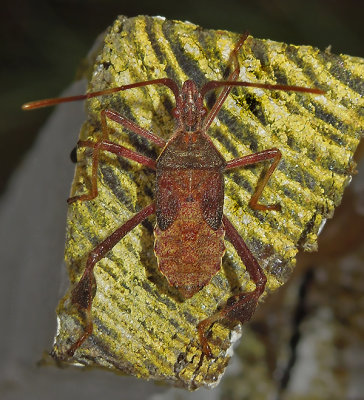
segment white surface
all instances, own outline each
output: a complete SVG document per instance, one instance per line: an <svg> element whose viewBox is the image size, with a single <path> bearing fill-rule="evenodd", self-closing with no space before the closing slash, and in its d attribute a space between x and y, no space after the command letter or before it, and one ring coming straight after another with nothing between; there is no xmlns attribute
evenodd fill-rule
<svg viewBox="0 0 364 400"><path fill-rule="evenodd" d="M99 396L110 399L115 398L139 399L163 390L152 384L131 378L120 377L105 371L83 371L71 368L61 369L51 366L36 366L44 351L50 350L56 327L55 309L61 294L60 283L65 272L63 263L64 237L67 205L66 201L73 175L74 167L69 158L70 152L76 144L80 127L84 119L83 103L59 105L41 131L35 144L14 174L0 205L0 237L2 261L1 297L0 364L0 399L93 399ZM85 83L76 83L64 96L84 92Z"/></svg>

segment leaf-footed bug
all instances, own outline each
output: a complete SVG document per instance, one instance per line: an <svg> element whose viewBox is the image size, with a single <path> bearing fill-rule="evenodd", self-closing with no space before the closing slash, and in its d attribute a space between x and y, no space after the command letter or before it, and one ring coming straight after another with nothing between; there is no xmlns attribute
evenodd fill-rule
<svg viewBox="0 0 364 400"><path fill-rule="evenodd" d="M98 197L97 174L100 151L106 151L137 162L156 171L155 202L144 208L110 235L90 252L83 275L72 292L72 302L85 312L86 320L83 333L67 352L70 357L93 332L92 314L93 290L96 284L93 271L96 264L130 231L149 216L155 213L157 221L155 229L155 252L160 270L172 286L178 289L185 299L190 298L209 283L212 277L220 270L222 257L225 251L224 240L225 235L234 246L256 287L253 291L240 293L231 297L224 307L198 324L197 329L203 354L212 358L212 353L207 338L207 331L214 322L224 319L244 323L250 319L265 288L266 280L265 274L237 231L223 212L224 194L224 171L268 160L272 163L259 183L249 203L250 208L261 211L280 210L280 204L263 205L258 202L264 188L281 159L280 149L274 148L227 161L218 151L206 133L233 87L238 86L319 94L324 94L322 90L297 86L263 84L238 81L240 69L237 54L247 38L249 33L244 33L236 44L230 56L229 62L233 70L225 81L208 81L200 90L193 80L187 80L180 89L175 81L169 78L154 79L72 97L48 99L27 103L22 108L28 110L115 93L121 91L151 85L163 85L172 90L176 103L173 113L177 126L172 136L167 142L111 109L101 111L102 136L95 142L87 140L78 142L78 147L92 148L92 165L91 188L89 193L69 198L68 204L78 201L90 201ZM163 148L156 161L110 141L107 118ZM211 109L207 111L203 101L206 93L219 88L223 88Z"/></svg>

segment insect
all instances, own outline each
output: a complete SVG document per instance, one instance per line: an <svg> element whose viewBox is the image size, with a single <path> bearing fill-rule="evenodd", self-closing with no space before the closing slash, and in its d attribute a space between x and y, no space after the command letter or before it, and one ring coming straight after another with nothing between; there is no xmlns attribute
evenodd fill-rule
<svg viewBox="0 0 364 400"><path fill-rule="evenodd" d="M190 298L207 285L220 268L225 249L224 236L233 244L256 288L250 292L241 292L229 298L225 306L197 324L197 330L203 356L213 357L207 334L212 324L223 319L244 323L250 319L265 288L266 277L261 267L231 222L223 212L224 198L224 172L264 161L271 161L271 165L259 183L249 203L250 208L264 212L272 210L279 211L281 206L277 204L263 205L258 201L270 177L276 168L282 156L279 149L273 148L228 161L220 154L207 134L208 130L232 89L237 86L321 94L325 93L321 89L238 81L240 69L237 54L249 36L246 32L240 37L231 53L229 61L231 72L226 80L208 82L199 89L193 80L184 81L181 89L170 77L139 82L77 96L41 100L22 105L27 110L73 101L108 95L121 91L152 85L164 85L174 93L176 105L172 112L176 122L175 130L168 142L111 109L102 110L100 116L103 135L95 142L88 140L78 142L78 147L90 148L92 152L92 165L91 188L89 193L68 198L68 203L94 200L98 194L97 172L100 152L109 152L139 163L156 171L155 201L140 211L92 250L88 256L82 277L72 291L71 301L86 315L84 331L68 350L70 357L93 332L92 314L93 292L95 285L94 267L125 235L152 214L156 214L155 239L154 249L160 271L167 279L170 285L178 289L185 299ZM147 139L162 149L158 158L154 160L109 140L108 120L112 120L127 129ZM206 93L217 89L222 89L213 105L209 111L203 103Z"/></svg>

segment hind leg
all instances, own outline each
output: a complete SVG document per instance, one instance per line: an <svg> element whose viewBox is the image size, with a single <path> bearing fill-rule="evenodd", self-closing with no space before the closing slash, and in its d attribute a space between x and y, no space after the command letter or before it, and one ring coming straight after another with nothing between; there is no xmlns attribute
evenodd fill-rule
<svg viewBox="0 0 364 400"><path fill-rule="evenodd" d="M207 331L214 322L225 319L232 321L238 321L243 324L251 318L256 308L259 299L264 291L266 283L266 277L262 269L253 255L246 245L242 238L226 216L223 215L223 222L226 232L226 237L230 240L244 264L248 272L250 277L254 282L256 286L255 290L251 292L243 292L229 298L226 305L219 311L199 323L197 327L200 341L202 346L203 354L211 358L212 354L207 338Z"/></svg>
<svg viewBox="0 0 364 400"><path fill-rule="evenodd" d="M74 344L70 348L67 352L68 356L72 356L74 353L91 334L93 330L91 310L92 309L93 295L92 296L93 289L96 284L93 271L96 263L102 259L127 233L133 229L146 218L155 212L155 203L153 203L143 209L133 217L126 222L90 252L86 263L86 267L80 280L72 291L71 302L75 305L85 314L85 326L82 334Z"/></svg>

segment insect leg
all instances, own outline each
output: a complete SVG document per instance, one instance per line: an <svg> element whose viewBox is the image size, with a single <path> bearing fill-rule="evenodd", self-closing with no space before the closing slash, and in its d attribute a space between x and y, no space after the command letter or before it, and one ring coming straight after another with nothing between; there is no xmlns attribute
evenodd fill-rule
<svg viewBox="0 0 364 400"><path fill-rule="evenodd" d="M254 164L263 161L273 159L273 162L270 167L265 174L263 178L259 182L257 186L256 190L249 202L249 206L254 209L263 211L270 210L274 210L279 211L281 208L280 204L266 205L258 204L258 201L261 195L263 190L267 183L270 177L278 165L282 155L279 149L275 148L270 149L239 158L227 162L225 169L226 170Z"/></svg>
<svg viewBox="0 0 364 400"><path fill-rule="evenodd" d="M85 147L94 148L98 146L99 150L111 152L112 153L140 163L141 164L155 170L156 168L156 161L150 158L139 153L122 146L109 141L103 141L98 144L94 142L88 141L79 141L77 145L79 147Z"/></svg>
<svg viewBox="0 0 364 400"><path fill-rule="evenodd" d="M109 110L102 110L100 115L102 128L102 136L97 142L85 141L81 141L78 143L78 147L90 147L94 149L92 155L92 163L91 188L89 193L82 195L70 197L67 201L70 204L76 201L88 201L96 198L98 193L97 182L97 174L99 159L99 155L100 151L105 150L120 155L138 162L151 168L155 169L155 161L147 157L143 156L124 147L108 141L109 131L106 118L106 116L121 124L127 128L153 141L160 146L165 143L163 139L159 138L152 133L140 127L113 111Z"/></svg>
<svg viewBox="0 0 364 400"><path fill-rule="evenodd" d="M139 135L153 142L159 146L163 148L166 144L165 140L155 135L151 132L139 126L132 121L124 117L118 113L112 110L103 110L104 114L110 119L120 124L126 128Z"/></svg>
<svg viewBox="0 0 364 400"><path fill-rule="evenodd" d="M219 311L202 321L198 325L198 330L200 341L202 345L203 352L206 356L211 357L212 353L206 337L206 332L211 325L215 322L224 319L232 321L238 321L242 324L250 319L256 308L259 299L264 291L267 279L262 269L253 255L246 245L242 238L226 216L224 214L223 221L227 238L231 241L239 256L243 262L250 277L255 283L256 287L254 291L245 293L240 293L229 298L226 305Z"/></svg>
<svg viewBox="0 0 364 400"><path fill-rule="evenodd" d="M155 203L153 203L143 209L121 226L89 253L85 270L80 280L74 289L73 288L71 298L72 304L77 305L80 310L84 311L85 315L85 327L83 333L80 337L70 348L67 353L70 357L74 353L91 334L93 329L91 313L93 298L93 290L96 284L96 283L93 271L95 264L99 261L130 231L149 216L155 212Z"/></svg>
<svg viewBox="0 0 364 400"><path fill-rule="evenodd" d="M226 80L229 81L235 81L238 79L240 71L240 67L237 55L240 49L249 35L246 31L240 38L236 44L234 50L231 52L228 65L233 64L233 71L231 72ZM203 129L206 131L210 126L232 89L233 87L225 86L222 90L215 103L211 109L206 117L204 122ZM204 88L202 88L201 92L204 96Z"/></svg>

